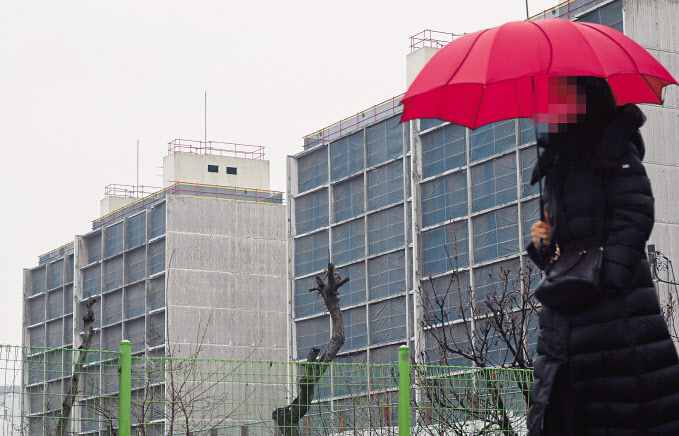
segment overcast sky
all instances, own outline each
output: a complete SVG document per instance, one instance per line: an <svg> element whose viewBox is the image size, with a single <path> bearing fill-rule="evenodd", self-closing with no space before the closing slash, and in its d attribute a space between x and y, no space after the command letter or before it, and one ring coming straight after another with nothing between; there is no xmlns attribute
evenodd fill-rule
<svg viewBox="0 0 679 436"><path fill-rule="evenodd" d="M106 184L136 184L136 140L140 140L140 185L161 186L161 163L171 139L202 139L204 135L204 91L207 91L207 140L264 145L272 170L272 189L285 191L284 157L302 150L302 136L405 92L405 58L409 51L409 37L425 29L458 33L471 32L526 17L525 0L443 1L412 0L312 1L157 1L8 1L0 2L0 182L3 194L0 209L0 290L2 298L0 344L21 343L22 269L37 266L38 256L73 240L74 235L87 233L97 215ZM554 0L529 0L530 15L557 4Z"/></svg>

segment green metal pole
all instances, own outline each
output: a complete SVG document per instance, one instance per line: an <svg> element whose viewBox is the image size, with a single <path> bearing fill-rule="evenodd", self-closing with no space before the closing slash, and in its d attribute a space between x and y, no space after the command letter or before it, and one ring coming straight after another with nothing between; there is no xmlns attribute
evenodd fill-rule
<svg viewBox="0 0 679 436"><path fill-rule="evenodd" d="M120 369L119 396L118 425L118 436L130 436L131 432L131 342L127 340L123 340L120 344Z"/></svg>
<svg viewBox="0 0 679 436"><path fill-rule="evenodd" d="M405 346L401 346L399 349L399 397L398 414L399 436L409 436L410 432L410 356L409 347Z"/></svg>

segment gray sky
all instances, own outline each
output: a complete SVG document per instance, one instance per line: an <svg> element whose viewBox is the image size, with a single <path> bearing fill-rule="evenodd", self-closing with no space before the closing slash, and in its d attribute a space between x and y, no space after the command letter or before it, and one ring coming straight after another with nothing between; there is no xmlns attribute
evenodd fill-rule
<svg viewBox="0 0 679 436"><path fill-rule="evenodd" d="M140 184L161 186L160 167L171 139L202 139L204 134L203 92L207 90L207 140L264 145L272 167L272 189L285 191L284 156L301 151L303 136L405 91L405 58L409 51L409 37L425 29L465 33L525 18L525 0L446 1L346 0L340 2L298 1L97 2L21 0L0 2L0 127L2 146L0 181L3 193L0 221L0 288L3 304L0 313L0 344L21 343L22 268L37 266L38 256L73 240L73 235L87 233L97 215L106 184L135 184L136 174L136 139L141 140ZM557 4L551 0L529 0L530 15Z"/></svg>

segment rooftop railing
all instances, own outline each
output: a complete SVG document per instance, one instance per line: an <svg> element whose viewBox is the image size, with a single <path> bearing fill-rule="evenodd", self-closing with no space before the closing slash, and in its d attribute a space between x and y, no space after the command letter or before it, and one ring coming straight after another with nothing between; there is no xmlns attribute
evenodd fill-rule
<svg viewBox="0 0 679 436"><path fill-rule="evenodd" d="M204 155L214 155L227 156L250 159L260 160L264 160L264 146L242 144L212 141L207 142L196 140L176 139L168 143L168 154L180 152L185 153Z"/></svg>
<svg viewBox="0 0 679 436"><path fill-rule="evenodd" d="M110 184L105 187L105 197L114 197L137 198L145 197L163 188L157 187L138 185Z"/></svg>
<svg viewBox="0 0 679 436"><path fill-rule="evenodd" d="M74 242L70 242L66 244L47 253L43 254L39 256L39 265L41 265L74 253Z"/></svg>
<svg viewBox="0 0 679 436"><path fill-rule="evenodd" d="M585 11L594 7L599 4L603 3L607 0L570 0L563 2L552 8L547 9L540 13L532 16L528 20L530 21L553 18L560 18L569 19Z"/></svg>
<svg viewBox="0 0 679 436"><path fill-rule="evenodd" d="M423 30L423 31L410 37L410 51L411 53L423 47L428 47L441 48L451 42L456 38L465 34L459 34L430 30Z"/></svg>
<svg viewBox="0 0 679 436"><path fill-rule="evenodd" d="M372 107L311 134L304 136L304 150L308 149L321 145L338 138L344 135L358 130L364 126L398 113L402 111L400 100L404 96L402 94L386 101L373 106Z"/></svg>
<svg viewBox="0 0 679 436"><path fill-rule="evenodd" d="M106 224L113 222L147 208L156 203L162 200L168 195L176 195L225 200L250 202L280 205L284 205L284 196L282 192L266 190L246 188L178 182L174 182L174 184L166 188L142 198L137 201L116 210L102 217L98 218L92 222L92 229L95 230Z"/></svg>

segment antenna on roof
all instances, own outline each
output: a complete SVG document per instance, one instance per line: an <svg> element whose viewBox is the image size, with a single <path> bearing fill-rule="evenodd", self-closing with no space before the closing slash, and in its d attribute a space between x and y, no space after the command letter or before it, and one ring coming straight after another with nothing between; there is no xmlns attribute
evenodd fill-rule
<svg viewBox="0 0 679 436"><path fill-rule="evenodd" d="M207 135L206 131L207 127L206 115L207 107L207 93L205 89L204 94L204 141L206 144L207 146Z"/></svg>
<svg viewBox="0 0 679 436"><path fill-rule="evenodd" d="M139 139L137 139L137 159L136 178L136 183L137 189L139 186Z"/></svg>

